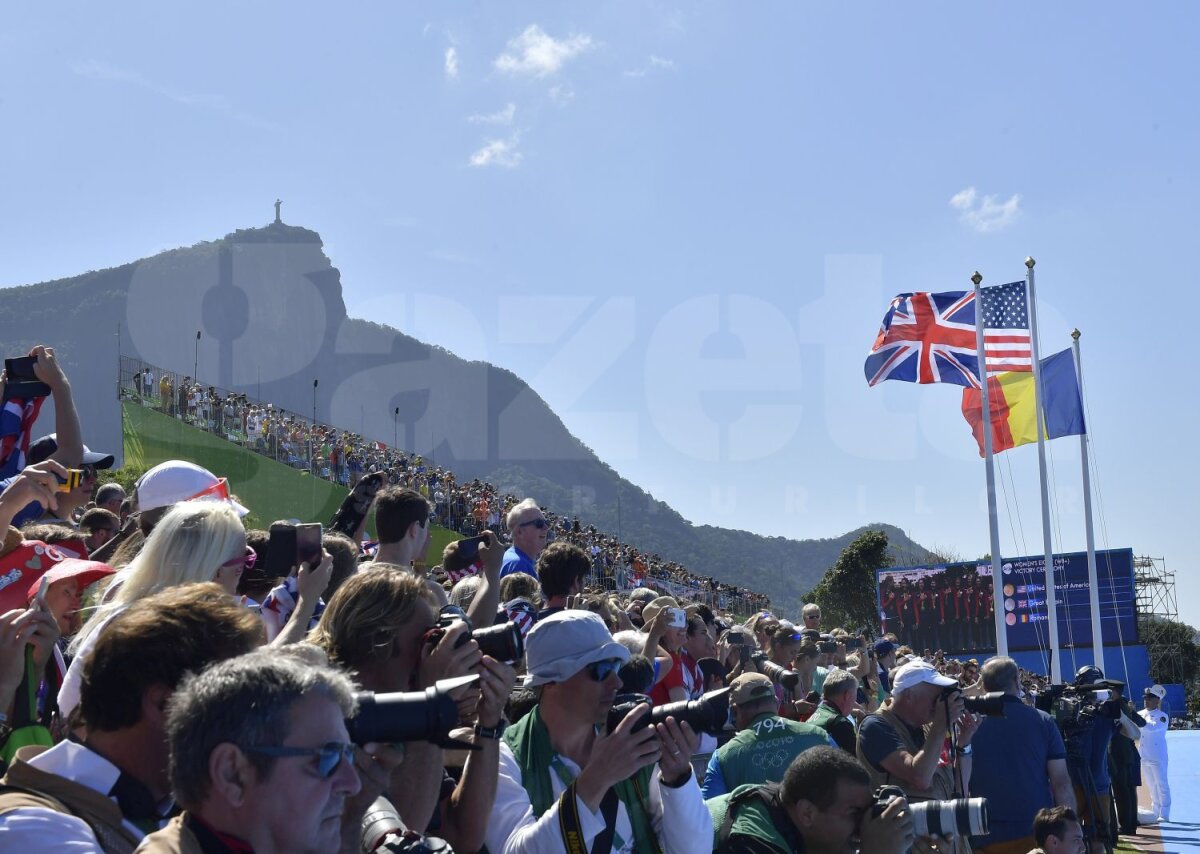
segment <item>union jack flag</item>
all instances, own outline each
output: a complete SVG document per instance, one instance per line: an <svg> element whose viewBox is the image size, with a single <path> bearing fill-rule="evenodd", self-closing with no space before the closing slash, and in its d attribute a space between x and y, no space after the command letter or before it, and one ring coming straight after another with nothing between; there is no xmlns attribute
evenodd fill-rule
<svg viewBox="0 0 1200 854"><path fill-rule="evenodd" d="M892 300L864 366L864 373L870 386L889 379L920 383L952 383L971 388L980 387L976 337L976 304L973 290L937 293L921 292L900 294ZM987 372L1032 370L1029 321L1024 281L980 289L984 327L984 346Z"/></svg>
<svg viewBox="0 0 1200 854"><path fill-rule="evenodd" d="M46 398L36 397L28 399L11 399L4 401L0 416L0 478L8 478L20 473L26 465L25 457L30 443L32 427Z"/></svg>

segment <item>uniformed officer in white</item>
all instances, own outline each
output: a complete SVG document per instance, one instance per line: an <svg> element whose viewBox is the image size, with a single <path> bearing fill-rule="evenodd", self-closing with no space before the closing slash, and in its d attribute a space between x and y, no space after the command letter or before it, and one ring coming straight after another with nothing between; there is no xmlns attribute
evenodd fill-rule
<svg viewBox="0 0 1200 854"><path fill-rule="evenodd" d="M1139 743L1142 776L1150 791L1152 812L1160 821L1170 821L1171 796L1168 782L1168 762L1166 738L1169 717L1159 708L1166 692L1163 686L1156 684L1146 688L1144 694L1144 708L1139 714L1145 722Z"/></svg>

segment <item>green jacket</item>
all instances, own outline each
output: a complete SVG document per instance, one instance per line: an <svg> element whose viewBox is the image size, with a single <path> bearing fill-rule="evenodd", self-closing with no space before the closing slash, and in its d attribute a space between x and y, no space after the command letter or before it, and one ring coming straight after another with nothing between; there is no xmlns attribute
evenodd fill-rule
<svg viewBox="0 0 1200 854"><path fill-rule="evenodd" d="M835 708L823 700L807 722L826 731L839 747L853 755L856 751L856 731L852 722Z"/></svg>
<svg viewBox="0 0 1200 854"><path fill-rule="evenodd" d="M824 730L808 723L787 720L769 711L753 719L751 724L718 750L716 756L727 791L732 792L739 786L781 781L785 771L795 757L811 747L830 744L829 736Z"/></svg>
<svg viewBox="0 0 1200 854"><path fill-rule="evenodd" d="M799 836L778 799L778 786L774 784L740 786L730 794L715 798L707 802L713 820L714 834L713 851L722 854L804 854L803 838Z"/></svg>

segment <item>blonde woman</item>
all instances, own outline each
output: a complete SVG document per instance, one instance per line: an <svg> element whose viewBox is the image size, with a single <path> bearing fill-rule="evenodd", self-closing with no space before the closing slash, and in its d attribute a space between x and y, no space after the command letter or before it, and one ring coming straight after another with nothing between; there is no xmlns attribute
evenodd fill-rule
<svg viewBox="0 0 1200 854"><path fill-rule="evenodd" d="M102 604L74 638L69 648L73 659L67 671L58 699L60 712L66 720L79 701L82 661L95 645L98 635L113 617L134 602L167 588L198 582L215 582L232 595L249 559L244 527L236 511L228 504L210 501L193 501L178 504L168 512L153 530L140 553L116 577Z"/></svg>

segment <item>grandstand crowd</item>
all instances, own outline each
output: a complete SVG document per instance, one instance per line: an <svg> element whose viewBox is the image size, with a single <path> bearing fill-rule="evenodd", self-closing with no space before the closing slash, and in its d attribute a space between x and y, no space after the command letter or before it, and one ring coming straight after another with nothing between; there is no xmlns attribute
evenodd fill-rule
<svg viewBox="0 0 1200 854"><path fill-rule="evenodd" d="M1093 668L1083 668L1066 693L1099 722L1086 744L1083 777L1070 768L1063 734L1039 701L1058 690L1006 657L962 660L826 625L816 602L804 605L799 626L764 608L745 619L728 608L646 587L624 590L593 584L595 556L532 500L498 501L472 535L427 556L437 501L402 477L416 460L362 469L334 518L245 530L246 508L222 476L185 460L167 460L144 473L131 496L105 478L114 456L87 448L68 382L50 349L38 347L33 372L55 401L55 432L34 439L38 407L33 388L3 376L5 408L0 490L0 806L0 850L143 852L358 852L362 851L617 852L1077 852L1110 850L1124 812L1115 743L1158 738L1161 694L1148 690L1141 713ZM378 546L363 551L363 529L373 509ZM1159 817L1169 819L1169 792L1155 791Z"/></svg>
<svg viewBox="0 0 1200 854"><path fill-rule="evenodd" d="M219 389L139 361L125 358L122 368L122 394L213 434L321 478L352 488L366 473L386 472L390 483L419 491L432 505L436 523L468 537L487 529L503 535L505 518L520 497L503 493L490 483L475 479L460 482L454 473L417 454L404 451L344 429L328 426L271 404L251 400L245 395ZM579 517L543 508L554 536L583 548L592 559L591 583L606 590L624 590L643 585L746 614L770 605L767 595L689 571L682 565L618 540L615 536L579 522Z"/></svg>

